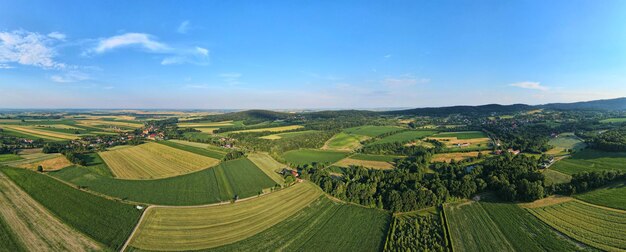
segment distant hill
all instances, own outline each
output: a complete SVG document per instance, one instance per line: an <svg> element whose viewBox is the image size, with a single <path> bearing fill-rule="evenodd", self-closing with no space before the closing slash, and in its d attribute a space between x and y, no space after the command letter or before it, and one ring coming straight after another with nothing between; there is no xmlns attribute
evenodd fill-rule
<svg viewBox="0 0 626 252"><path fill-rule="evenodd" d="M487 105L473 106L461 106L441 107L419 108L405 110L391 111L383 112L383 114L396 115L410 115L433 116L440 116L454 114L477 114L500 113L509 113L521 111L534 109L534 107L529 105L521 104L506 105L492 104Z"/></svg>
<svg viewBox="0 0 626 252"><path fill-rule="evenodd" d="M236 121L244 121L244 123L248 125L269 121L282 120L290 118L295 116L294 114L290 113L279 112L267 110L245 110L247 111L242 111L223 114L207 116L204 120L217 121L225 121L229 120Z"/></svg>
<svg viewBox="0 0 626 252"><path fill-rule="evenodd" d="M582 102L566 103L555 103L540 105L535 107L548 109L563 110L626 110L626 96L625 98L607 99Z"/></svg>

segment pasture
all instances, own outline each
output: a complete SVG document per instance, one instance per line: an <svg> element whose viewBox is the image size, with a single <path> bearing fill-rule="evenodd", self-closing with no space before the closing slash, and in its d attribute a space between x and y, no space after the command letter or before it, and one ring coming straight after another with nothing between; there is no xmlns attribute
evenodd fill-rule
<svg viewBox="0 0 626 252"><path fill-rule="evenodd" d="M246 157L252 162L262 171L270 178L280 185L284 184L284 179L278 172L282 169L288 167L280 163L275 160L269 155L265 153L251 153Z"/></svg>
<svg viewBox="0 0 626 252"><path fill-rule="evenodd" d="M626 239L623 238L626 231L626 212L617 210L611 210L599 207L574 200L562 203L535 208L530 208L529 211L544 222L560 232L578 241L602 250L613 251L626 250Z"/></svg>
<svg viewBox="0 0 626 252"><path fill-rule="evenodd" d="M571 181L572 177L569 175L550 169L544 169L542 173L545 177L545 183L546 185L559 184L568 183Z"/></svg>
<svg viewBox="0 0 626 252"><path fill-rule="evenodd" d="M129 205L99 197L89 193L81 191L45 175L23 169L7 168L0 168L1 171L23 190L63 222L113 250L120 249L138 221L141 214L133 205Z"/></svg>
<svg viewBox="0 0 626 252"><path fill-rule="evenodd" d="M477 158L480 152L484 155L489 155L489 151L481 151L483 152L475 151L472 151L468 152L462 152L440 153L434 154L431 161L434 162L444 162L459 161L464 160L470 158Z"/></svg>
<svg viewBox="0 0 626 252"><path fill-rule="evenodd" d="M590 191L580 194L575 195L574 197L583 201L602 206L619 209L626 210L626 181L620 181L601 188Z"/></svg>
<svg viewBox="0 0 626 252"><path fill-rule="evenodd" d="M152 180L127 180L117 179L106 175L106 165L96 159L87 167L72 166L49 174L50 175L75 185L84 187L89 190L116 198L145 203L161 205L197 205L214 203L231 200L237 192L240 199L256 195L264 189L275 186L275 182L269 178L251 162L246 159L242 159L224 162L215 167L188 174L168 178Z"/></svg>
<svg viewBox="0 0 626 252"><path fill-rule="evenodd" d="M360 160L374 161L391 162L395 162L395 160L405 158L405 156L384 155L382 155L366 154L358 153L351 156L350 157L350 158Z"/></svg>
<svg viewBox="0 0 626 252"><path fill-rule="evenodd" d="M350 157L343 159L333 164L333 165L341 167L360 166L367 168L382 170L389 170L394 168L394 167L393 163L384 161L376 161L370 160L354 159Z"/></svg>
<svg viewBox="0 0 626 252"><path fill-rule="evenodd" d="M157 143L161 144L181 150L208 157L220 160L224 158L227 153L226 151L221 149L209 148L213 146L207 144L203 147L201 143L197 143L177 140L169 140L165 141L158 141Z"/></svg>
<svg viewBox="0 0 626 252"><path fill-rule="evenodd" d="M327 141L322 148L322 149L326 150L345 151L349 152L355 150L361 146L361 142L369 138L369 137L365 136L352 134L348 134L340 132Z"/></svg>
<svg viewBox="0 0 626 252"><path fill-rule="evenodd" d="M599 121L602 123L622 123L626 122L626 118L621 117L619 118L610 118Z"/></svg>
<svg viewBox="0 0 626 252"><path fill-rule="evenodd" d="M103 152L99 153L102 158L117 178L128 179L153 179L170 177L192 172L207 168L215 165L219 163L218 159L207 157L156 143L146 143L137 146L121 149Z"/></svg>
<svg viewBox="0 0 626 252"><path fill-rule="evenodd" d="M454 138L463 140L481 138L488 138L488 137L484 132L480 131L463 131L459 132L445 132L436 134L432 137L439 138Z"/></svg>
<svg viewBox="0 0 626 252"><path fill-rule="evenodd" d="M342 131L348 134L360 135L372 137L376 137L383 134L401 130L404 129L399 127L393 126L374 126L368 125L366 126L362 126L350 128L344 130Z"/></svg>
<svg viewBox="0 0 626 252"><path fill-rule="evenodd" d="M287 163L292 164L299 165L310 164L315 162L320 163L324 163L331 164L336 162L348 156L348 153L343 152L329 151L320 150L304 149L299 149L301 150L296 150L285 152L283 156Z"/></svg>
<svg viewBox="0 0 626 252"><path fill-rule="evenodd" d="M0 172L0 218L4 219L8 226L20 242L28 251L78 251L101 250L100 245L96 242L73 229L62 222L50 213L41 205L18 187L5 175Z"/></svg>
<svg viewBox="0 0 626 252"><path fill-rule="evenodd" d="M438 132L437 131L423 130L411 130L407 131L404 131L388 136L382 138L370 144L376 144L397 143L405 143L421 139L425 137L430 136Z"/></svg>
<svg viewBox="0 0 626 252"><path fill-rule="evenodd" d="M207 249L233 243L250 237L277 224L306 207L322 195L321 190L311 183L300 183L288 188L256 198L230 204L211 206L177 208L167 207L156 207L149 209L144 218L130 244L134 247L147 250L164 250L175 251ZM176 236L175 240L170 238Z"/></svg>
<svg viewBox="0 0 626 252"><path fill-rule="evenodd" d="M14 161L24 159L18 155L12 154L0 154L0 162Z"/></svg>
<svg viewBox="0 0 626 252"><path fill-rule="evenodd" d="M623 165L626 163L626 152L607 152L591 149L587 149L574 153L571 157L560 160L553 164L550 168L569 175L585 171L589 172L593 171L608 170L613 170L626 171L626 166Z"/></svg>
<svg viewBox="0 0 626 252"><path fill-rule="evenodd" d="M212 251L382 251L391 217L387 212L332 201L325 197L321 197L303 209L273 226L246 239L227 245L210 249Z"/></svg>
<svg viewBox="0 0 626 252"><path fill-rule="evenodd" d="M448 204L445 208L445 212L448 222L454 251L573 251L577 250L575 243L561 236L553 231L549 227L515 204L506 203L478 202L469 201L460 203Z"/></svg>
<svg viewBox="0 0 626 252"><path fill-rule="evenodd" d="M305 131L300 131L281 133L275 134L259 137L262 139L272 140L283 139L283 138L287 139L297 137L307 137L307 135L314 134L318 133L320 131L314 130L303 130Z"/></svg>
<svg viewBox="0 0 626 252"><path fill-rule="evenodd" d="M560 155L567 154L567 150L579 151L585 148L586 146L582 139L576 136L572 133L563 133L554 138L551 138L548 144L554 147L550 150L545 153L551 155Z"/></svg>
<svg viewBox="0 0 626 252"><path fill-rule="evenodd" d="M290 125L288 126L262 128L242 130L227 132L228 134L239 133L259 132L278 132L294 130L299 129L305 127L301 125Z"/></svg>

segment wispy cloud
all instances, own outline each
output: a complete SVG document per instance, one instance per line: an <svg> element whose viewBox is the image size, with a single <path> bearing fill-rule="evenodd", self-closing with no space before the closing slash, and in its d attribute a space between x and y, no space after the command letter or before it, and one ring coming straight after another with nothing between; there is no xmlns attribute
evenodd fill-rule
<svg viewBox="0 0 626 252"><path fill-rule="evenodd" d="M177 28L177 32L181 34L185 34L189 31L191 27L190 26L190 21L188 20L186 20L182 22L181 23Z"/></svg>
<svg viewBox="0 0 626 252"><path fill-rule="evenodd" d="M388 55L382 56L386 59L388 59L392 57L392 55L390 54L386 54Z"/></svg>
<svg viewBox="0 0 626 252"><path fill-rule="evenodd" d="M398 88L414 86L418 84L426 84L430 82L430 79L426 78L419 78L413 77L409 75L404 75L406 76L394 77L386 78L382 80L382 82L385 86L393 88Z"/></svg>
<svg viewBox="0 0 626 252"><path fill-rule="evenodd" d="M7 64L0 64L0 69L10 69L15 68Z"/></svg>
<svg viewBox="0 0 626 252"><path fill-rule="evenodd" d="M147 50L155 52L163 52L169 50L168 46L160 42L156 41L155 37L149 34L141 33L125 33L125 34L114 36L100 40L98 44L92 51L98 53L102 53L118 48L123 47L134 46L138 46Z"/></svg>
<svg viewBox="0 0 626 252"><path fill-rule="evenodd" d="M218 75L221 79L222 77L223 82L229 85L236 85L241 84L240 79L242 75L241 73L232 72L230 73L223 73Z"/></svg>
<svg viewBox="0 0 626 252"><path fill-rule="evenodd" d="M66 65L55 60L57 53L53 46L52 47L54 41L49 37L38 33L25 31L26 30L16 30L18 31L6 32L0 32L0 64L15 63L24 65L40 67L46 69L62 69L66 67Z"/></svg>
<svg viewBox="0 0 626 252"><path fill-rule="evenodd" d="M52 32L47 35L48 37L59 40L64 41L65 41L66 37L66 35L62 33L58 32L54 31L56 32Z"/></svg>
<svg viewBox="0 0 626 252"><path fill-rule="evenodd" d="M78 82L91 79L90 78L88 74L81 71L75 70L70 70L72 71L67 71L60 74L57 74L50 77L51 80L58 83L67 83Z"/></svg>
<svg viewBox="0 0 626 252"><path fill-rule="evenodd" d="M180 50L176 51L176 54L165 58L161 61L161 65L171 65L189 63L199 65L205 65L209 64L210 60L209 56L210 52L208 49L200 47L195 47L194 49Z"/></svg>
<svg viewBox="0 0 626 252"><path fill-rule="evenodd" d="M526 82L522 82L512 83L508 85L510 86L517 87L526 89L530 89L544 91L548 90L549 88L540 84L540 82L536 82L524 81Z"/></svg>

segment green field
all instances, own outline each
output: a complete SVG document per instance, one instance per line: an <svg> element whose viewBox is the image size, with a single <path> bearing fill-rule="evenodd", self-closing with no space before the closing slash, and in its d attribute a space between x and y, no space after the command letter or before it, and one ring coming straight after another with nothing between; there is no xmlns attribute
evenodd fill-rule
<svg viewBox="0 0 626 252"><path fill-rule="evenodd" d="M396 143L405 143L423 138L434 134L438 132L436 131L420 130L419 131L415 130L410 130L412 131L404 131L399 133L384 137L370 144L375 144Z"/></svg>
<svg viewBox="0 0 626 252"><path fill-rule="evenodd" d="M283 133L273 134L265 136L260 137L260 138L269 140L284 139L282 138L287 139L297 137L307 137L307 135L315 134L319 132L320 131L314 130L303 130L305 131L300 131Z"/></svg>
<svg viewBox="0 0 626 252"><path fill-rule="evenodd" d="M285 220L262 232L236 243L212 249L212 251L381 251L384 245L384 241L391 218L390 214L383 211L334 202L322 196L322 198Z"/></svg>
<svg viewBox="0 0 626 252"><path fill-rule="evenodd" d="M6 222L0 214L0 251L9 251L14 252L12 251L18 252L27 251L24 246L16 235L11 229L11 228Z"/></svg>
<svg viewBox="0 0 626 252"><path fill-rule="evenodd" d="M421 251L446 251L449 247L445 230L444 222L434 207L425 211L420 211L415 213L401 214L394 216L392 225L388 234L384 251L386 252L397 251L410 251L414 250Z"/></svg>
<svg viewBox="0 0 626 252"><path fill-rule="evenodd" d="M599 122L604 123L622 123L626 122L626 118L609 118L607 119L602 120Z"/></svg>
<svg viewBox="0 0 626 252"><path fill-rule="evenodd" d="M146 203L164 205L196 205L213 203L231 200L236 194L241 198L257 195L263 189L272 187L276 184L249 160L245 159L239 159L221 163L215 167L175 177L153 180L124 180L116 179L98 172L103 164L94 163L87 167L69 167L49 174L76 185L83 186L87 189L117 198Z"/></svg>
<svg viewBox="0 0 626 252"><path fill-rule="evenodd" d="M299 165L310 164L314 162L331 164L336 162L348 156L348 153L343 152L329 151L318 150L304 149L299 150L289 151L283 154L283 158L287 161L287 163Z"/></svg>
<svg viewBox="0 0 626 252"><path fill-rule="evenodd" d="M0 168L0 170L33 198L64 222L99 242L115 250L119 249L123 244L137 223L141 214L139 210L135 209L133 205L125 204L110 200L77 190L67 185L48 176L34 172L22 169L6 168Z"/></svg>
<svg viewBox="0 0 626 252"><path fill-rule="evenodd" d="M369 126L362 126L350 128L343 130L344 133L351 134L360 135L372 137L376 137L383 134L396 131L402 130L403 128L392 126L373 126L367 125Z"/></svg>
<svg viewBox="0 0 626 252"><path fill-rule="evenodd" d="M555 138L551 138L548 144L555 147L546 153L552 155L567 154L566 150L580 151L586 147L586 145L583 140L576 136L572 133L564 133L559 135L559 136Z"/></svg>
<svg viewBox="0 0 626 252"><path fill-rule="evenodd" d="M619 209L626 210L626 182L622 181L597 189L581 194L574 196L575 198L597 205L609 207Z"/></svg>
<svg viewBox="0 0 626 252"><path fill-rule="evenodd" d="M607 251L613 251L626 250L626 239L624 239L626 232L626 213L609 210L577 201L570 201L562 203L543 207L529 209L533 214L546 223L562 233L585 244Z"/></svg>
<svg viewBox="0 0 626 252"><path fill-rule="evenodd" d="M359 160L376 161L389 162L393 162L397 159L402 159L406 157L402 156L384 155L382 155L364 154L358 153L351 156L350 157L350 158Z"/></svg>
<svg viewBox="0 0 626 252"><path fill-rule="evenodd" d="M158 141L157 143L161 144L178 149L189 152L208 157L214 158L219 160L223 159L226 154L225 152L221 152L213 150L206 148L202 148L196 147L186 144L182 144L178 142L170 141Z"/></svg>
<svg viewBox="0 0 626 252"><path fill-rule="evenodd" d="M369 137L360 135L353 134L349 134L342 132L340 132L327 141L322 149L342 151L352 151L356 149L361 146L360 142L367 139Z"/></svg>
<svg viewBox="0 0 626 252"><path fill-rule="evenodd" d="M545 177L545 184L548 185L557 184L568 183L570 182L572 177L569 175L550 169L546 169L542 172Z"/></svg>
<svg viewBox="0 0 626 252"><path fill-rule="evenodd" d="M530 213L514 204L485 202L473 202L448 205L445 209L450 231L454 251L573 251L578 250L575 243L559 235L548 226L532 216Z"/></svg>
<svg viewBox="0 0 626 252"><path fill-rule="evenodd" d="M613 170L626 171L626 152L607 152L591 149L586 149L573 154L569 157L557 162L549 168L570 175L585 171L589 172L593 171L608 170Z"/></svg>
<svg viewBox="0 0 626 252"><path fill-rule="evenodd" d="M12 154L0 154L0 162L4 162L20 160L23 159L23 158L18 155Z"/></svg>
<svg viewBox="0 0 626 252"><path fill-rule="evenodd" d="M458 139L469 139L482 138L486 138L488 137L484 132L480 131L466 131L462 132L446 132L437 134L432 137L445 138L451 138L455 137Z"/></svg>
<svg viewBox="0 0 626 252"><path fill-rule="evenodd" d="M215 138L215 136L211 134L200 132L186 132L184 133L183 134L184 138L187 139L194 141L207 141L211 139Z"/></svg>

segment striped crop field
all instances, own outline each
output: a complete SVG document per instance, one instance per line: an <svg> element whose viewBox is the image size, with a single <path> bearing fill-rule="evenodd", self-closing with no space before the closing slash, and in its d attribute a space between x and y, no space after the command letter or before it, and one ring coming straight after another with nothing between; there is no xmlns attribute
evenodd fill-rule
<svg viewBox="0 0 626 252"><path fill-rule="evenodd" d="M34 137L39 138L55 141L69 140L78 139L79 135L58 132L48 131L33 127L29 126L4 125L2 124L2 128L17 132L23 134L29 135Z"/></svg>
<svg viewBox="0 0 626 252"><path fill-rule="evenodd" d="M203 156L156 143L147 143L138 146L110 151L102 152L99 154L117 178L128 179L151 179L171 177L200 170L206 168L217 165L220 161L217 159Z"/></svg>
<svg viewBox="0 0 626 252"><path fill-rule="evenodd" d="M178 251L207 249L233 243L250 237L277 224L303 209L314 201L322 196L321 190L311 183L300 183L291 187L269 194L243 201L229 204L210 206L176 208L177 207L154 207L149 209L144 219L140 224L136 234L132 239L130 246L144 250L159 250Z"/></svg>
<svg viewBox="0 0 626 252"><path fill-rule="evenodd" d="M263 153L251 153L246 157L254 163L257 167L278 184L281 185L284 183L284 179L278 172L282 169L288 167L285 165L280 163L273 159L270 155Z"/></svg>
<svg viewBox="0 0 626 252"><path fill-rule="evenodd" d="M537 208L531 208L528 210L538 218L562 233L576 240L599 249L607 251L622 251L626 250L626 239L624 239L626 232L626 211L616 210L600 207L579 201L574 200L566 202Z"/></svg>
<svg viewBox="0 0 626 252"><path fill-rule="evenodd" d="M28 251L93 251L102 249L98 243L73 229L65 224L52 214L44 207L22 190L5 175L0 172L0 219L4 219L8 226Z"/></svg>
<svg viewBox="0 0 626 252"><path fill-rule="evenodd" d="M451 204L445 207L445 212L448 222L454 251L574 251L579 249L573 241L555 232L548 226L517 205L508 203L474 202L473 201Z"/></svg>
<svg viewBox="0 0 626 252"><path fill-rule="evenodd" d="M178 127L185 128L217 128L227 126L232 126L234 125L233 121L224 121L220 122L192 122L178 123Z"/></svg>
<svg viewBox="0 0 626 252"><path fill-rule="evenodd" d="M614 183L604 187L590 191L574 196L574 197L583 201L602 206L619 209L626 210L626 181L622 181L620 182Z"/></svg>

